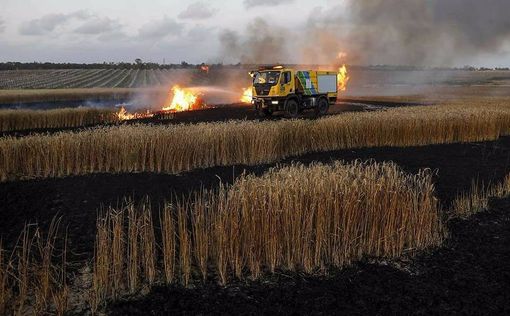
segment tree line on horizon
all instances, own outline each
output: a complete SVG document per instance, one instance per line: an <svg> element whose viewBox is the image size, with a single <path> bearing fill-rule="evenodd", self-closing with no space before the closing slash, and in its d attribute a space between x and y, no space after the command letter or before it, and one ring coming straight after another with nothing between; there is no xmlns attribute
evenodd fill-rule
<svg viewBox="0 0 510 316"><path fill-rule="evenodd" d="M206 63L196 64L188 63L184 61L178 64L162 64L151 62L144 62L140 59L136 59L134 63L126 62L113 62L91 63L65 63L43 62L4 62L0 63L0 70L33 70L56 69L174 69L199 68ZM213 64L209 67L231 67L240 66L240 63L236 65Z"/></svg>
<svg viewBox="0 0 510 316"><path fill-rule="evenodd" d="M140 59L136 59L133 63L127 62L113 62L91 63L65 63L43 62L0 62L0 71L5 70L34 70L67 69L188 69L199 68L206 65L212 68L256 68L261 65L243 64L239 63L235 64L225 64L221 63L209 64L203 63L195 64L184 61L180 63L166 63L162 64L153 62L144 62ZM429 70L452 70L475 71L488 71L492 70L501 71L509 71L510 67L476 67L467 65L462 67L431 67L407 65L370 65L366 66L354 65L349 65L349 69L396 70L408 71ZM296 66L296 64L285 64L288 66ZM311 67L320 65L306 65Z"/></svg>

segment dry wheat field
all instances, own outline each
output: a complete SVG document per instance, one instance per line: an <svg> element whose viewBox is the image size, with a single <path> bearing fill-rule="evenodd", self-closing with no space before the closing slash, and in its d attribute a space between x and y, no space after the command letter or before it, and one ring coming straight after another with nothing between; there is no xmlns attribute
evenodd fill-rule
<svg viewBox="0 0 510 316"><path fill-rule="evenodd" d="M210 315L510 315L510 0L412 0L341 0L143 1L0 1L0 315L89 316Z"/></svg>
<svg viewBox="0 0 510 316"><path fill-rule="evenodd" d="M0 314L134 314L172 312L203 313L211 308L219 313L313 312L318 307L307 303L310 299L321 301L325 310L332 313L341 306L352 311L376 312L368 302L384 303L383 291L389 291L394 298L409 297L419 306L429 306L433 300L459 300L467 312L477 312L470 286L479 286L479 278L488 280L483 290L496 312L508 307L501 297L509 285L490 271L505 271L508 248L510 173L510 99L501 96L452 99L448 96L420 106L383 107L374 111L343 112L317 119L233 120L180 124L153 121L120 122L114 110L86 108L43 110L0 109L0 187L2 220L0 224ZM477 268L472 261L490 252ZM436 305L435 312L444 312L444 306ZM423 291L440 294L425 296Z"/></svg>

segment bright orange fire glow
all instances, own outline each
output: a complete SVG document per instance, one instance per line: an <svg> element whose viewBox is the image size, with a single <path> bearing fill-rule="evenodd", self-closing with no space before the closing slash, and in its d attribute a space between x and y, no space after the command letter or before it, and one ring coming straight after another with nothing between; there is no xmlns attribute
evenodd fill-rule
<svg viewBox="0 0 510 316"><path fill-rule="evenodd" d="M168 95L167 101L161 110L153 112L148 110L145 112L138 112L130 113L122 106L116 114L120 121L138 119L149 118L163 114L197 109L206 105L200 97L200 93L193 91L190 89L182 88L176 85L177 86L172 87L172 93Z"/></svg>
<svg viewBox="0 0 510 316"><path fill-rule="evenodd" d="M119 120L127 120L134 119L134 114L132 114L128 113L124 107L121 107L121 108L117 114Z"/></svg>
<svg viewBox="0 0 510 316"><path fill-rule="evenodd" d="M116 114L118 118L120 121L136 119L149 118L154 116L155 115L148 110L145 112L139 113L141 112L130 113L122 106L120 110Z"/></svg>
<svg viewBox="0 0 510 316"><path fill-rule="evenodd" d="M347 87L347 84L350 78L349 79L347 68L345 64L338 69L337 80L338 87L338 91L345 91Z"/></svg>
<svg viewBox="0 0 510 316"><path fill-rule="evenodd" d="M252 99L252 88L250 87L243 89L243 93L240 99L242 103L251 103Z"/></svg>
<svg viewBox="0 0 510 316"><path fill-rule="evenodd" d="M172 87L173 95L172 101L168 104L163 107L162 111L177 111L175 112L192 110L200 105L199 94L192 91L190 89L182 88L176 85L176 86Z"/></svg>

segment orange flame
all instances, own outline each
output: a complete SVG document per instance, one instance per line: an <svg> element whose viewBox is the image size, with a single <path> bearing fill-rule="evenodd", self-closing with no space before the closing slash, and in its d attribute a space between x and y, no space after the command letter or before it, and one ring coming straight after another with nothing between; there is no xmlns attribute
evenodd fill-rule
<svg viewBox="0 0 510 316"><path fill-rule="evenodd" d="M127 120L134 119L134 114L132 114L128 113L124 107L121 107L121 108L117 114L119 120Z"/></svg>
<svg viewBox="0 0 510 316"><path fill-rule="evenodd" d="M169 105L164 106L162 110L165 111L177 111L175 112L192 110L200 105L199 95L189 89L181 88L177 85L173 87L172 86L173 96L172 100Z"/></svg>
<svg viewBox="0 0 510 316"><path fill-rule="evenodd" d="M136 119L149 118L154 116L155 115L148 110L145 112L139 113L141 112L130 113L122 106L120 110L116 114L119 120L120 121Z"/></svg>
<svg viewBox="0 0 510 316"><path fill-rule="evenodd" d="M172 88L173 96L169 95L164 107L160 111L152 112L148 110L145 112L138 112L130 113L122 106L116 114L119 120L120 121L138 119L155 117L153 116L167 112L175 112L192 110L205 105L200 98L199 93L194 92L189 89L181 88L177 85Z"/></svg>
<svg viewBox="0 0 510 316"><path fill-rule="evenodd" d="M345 91L347 87L347 84L350 78L348 75L348 73L346 65L344 64L339 68L337 76L338 91Z"/></svg>
<svg viewBox="0 0 510 316"><path fill-rule="evenodd" d="M250 87L243 89L243 93L240 99L241 102L246 103L251 103L252 99L252 88Z"/></svg>

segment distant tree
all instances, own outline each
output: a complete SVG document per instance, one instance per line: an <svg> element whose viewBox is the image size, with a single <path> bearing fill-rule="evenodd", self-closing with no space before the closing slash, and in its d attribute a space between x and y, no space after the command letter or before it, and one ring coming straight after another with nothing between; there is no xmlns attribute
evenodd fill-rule
<svg viewBox="0 0 510 316"><path fill-rule="evenodd" d="M463 70L471 71L475 71L476 69L475 67L468 65L467 65L463 67Z"/></svg>

